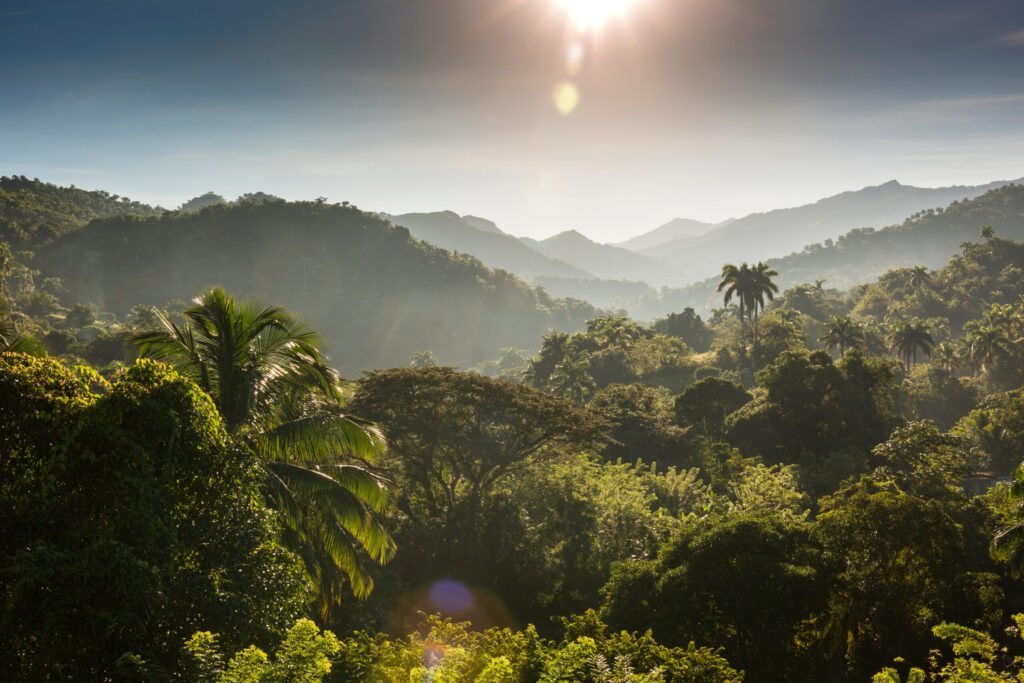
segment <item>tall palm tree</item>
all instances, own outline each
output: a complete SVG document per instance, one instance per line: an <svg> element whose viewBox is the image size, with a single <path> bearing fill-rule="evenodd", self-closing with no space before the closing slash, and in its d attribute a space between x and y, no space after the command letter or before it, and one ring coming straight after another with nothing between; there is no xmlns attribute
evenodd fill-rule
<svg viewBox="0 0 1024 683"><path fill-rule="evenodd" d="M523 378L525 382L537 388L542 388L546 386L556 366L565 358L570 346L570 335L553 330L542 338L542 344L538 355L529 362L527 367L523 372Z"/></svg>
<svg viewBox="0 0 1024 683"><path fill-rule="evenodd" d="M764 310L766 304L765 299L771 302L779 291L778 287L772 279L778 276L778 272L763 262L760 262L751 269L753 276L753 290L752 297L754 301L753 314L756 322L758 309Z"/></svg>
<svg viewBox="0 0 1024 683"><path fill-rule="evenodd" d="M930 327L926 322L916 319L909 322L899 322L895 324L890 333L889 338L890 345L893 351L900 355L908 371L917 362L918 352L923 352L926 356L930 356L935 343L930 331Z"/></svg>
<svg viewBox="0 0 1024 683"><path fill-rule="evenodd" d="M745 263L738 267L729 263L723 266L719 285L716 290L724 293L724 303L727 307L735 296L739 305L739 314L741 321L751 320L753 340L756 344L756 330L759 311L765 308L766 300L771 301L779 290L777 285L771 280L779 274L765 263L761 262L752 267Z"/></svg>
<svg viewBox="0 0 1024 683"><path fill-rule="evenodd" d="M956 345L948 341L943 341L934 348L932 356L934 362L937 362L938 366L947 373L952 373L955 368L960 357L959 351Z"/></svg>
<svg viewBox="0 0 1024 683"><path fill-rule="evenodd" d="M848 317L841 317L832 315L826 324L825 334L819 339L829 352L838 350L840 356L844 355L847 349L863 348L865 344L864 332L862 327Z"/></svg>
<svg viewBox="0 0 1024 683"><path fill-rule="evenodd" d="M932 282L928 269L922 266L917 266L910 270L908 281L912 288L919 291L931 286Z"/></svg>
<svg viewBox="0 0 1024 683"><path fill-rule="evenodd" d="M587 396L595 389L595 383L590 373L590 361L585 357L577 355L564 358L556 367L550 378L550 385L553 392L559 395L569 397L575 405L582 405Z"/></svg>
<svg viewBox="0 0 1024 683"><path fill-rule="evenodd" d="M751 297L752 301L753 335L754 342L757 343L757 335L759 311L766 307L766 299L771 302L780 290L773 280L779 273L763 262L759 262L751 270L753 280Z"/></svg>
<svg viewBox="0 0 1024 683"><path fill-rule="evenodd" d="M624 315L598 317L587 322L587 330L605 346L617 346L628 348L632 345L639 330L629 317Z"/></svg>
<svg viewBox="0 0 1024 683"><path fill-rule="evenodd" d="M158 312L159 329L135 335L141 357L162 360L194 380L212 397L232 438L256 452L263 459L268 500L283 514L285 542L303 558L308 572L319 586L318 606L325 619L340 600L346 580L356 597L365 598L374 585L360 558L360 550L377 563L389 562L395 551L395 544L377 516L387 507L387 497L383 480L369 469L386 447L378 428L349 418L341 412L340 377L327 364L320 351L320 337L284 309L250 300L238 301L219 287L203 292L184 313L185 322L179 326Z"/></svg>
<svg viewBox="0 0 1024 683"><path fill-rule="evenodd" d="M1005 330L1001 328L977 323L977 321L972 321L965 326L966 331L965 342L968 356L982 372L986 371L995 359L1010 352L1010 340Z"/></svg>
<svg viewBox="0 0 1024 683"><path fill-rule="evenodd" d="M717 292L724 292L724 304L727 308L734 297L738 302L740 320L745 322L747 313L753 305L753 290L754 276L748 265L744 262L740 267L730 264L723 265L721 276L721 280L717 288Z"/></svg>

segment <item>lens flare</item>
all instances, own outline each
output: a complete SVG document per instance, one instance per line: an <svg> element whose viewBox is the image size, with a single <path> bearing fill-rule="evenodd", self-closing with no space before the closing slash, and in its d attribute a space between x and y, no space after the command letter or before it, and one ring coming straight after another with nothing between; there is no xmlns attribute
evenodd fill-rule
<svg viewBox="0 0 1024 683"><path fill-rule="evenodd" d="M570 76L578 76L582 70L586 54L586 49L583 43L578 40L572 40L567 45L565 51L565 67L566 73Z"/></svg>
<svg viewBox="0 0 1024 683"><path fill-rule="evenodd" d="M448 579L443 579L434 583L429 590L429 598L435 609L444 613L457 614L467 612L473 605L473 595L469 588L459 582Z"/></svg>
<svg viewBox="0 0 1024 683"><path fill-rule="evenodd" d="M578 106L580 101L580 94L579 90L575 84L569 81L565 81L558 84L555 88L552 95L554 104L557 111L564 116L568 116L574 112Z"/></svg>
<svg viewBox="0 0 1024 683"><path fill-rule="evenodd" d="M623 17L637 0L555 0L564 9L574 27L581 32L599 29L612 18Z"/></svg>

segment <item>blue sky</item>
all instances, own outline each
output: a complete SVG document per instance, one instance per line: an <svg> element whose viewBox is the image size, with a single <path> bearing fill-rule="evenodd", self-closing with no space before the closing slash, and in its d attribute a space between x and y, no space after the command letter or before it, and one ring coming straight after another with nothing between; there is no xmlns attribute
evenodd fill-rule
<svg viewBox="0 0 1024 683"><path fill-rule="evenodd" d="M627 15L586 34L575 34L556 0L0 0L0 171L102 189L169 206L211 189L227 196L258 190L293 198L327 197L390 213L447 209L487 216L510 232L538 237L573 228L602 241L619 241L679 216L711 220L799 203L894 178L917 185L969 184L1024 175L1024 3L1013 0L830 0L636 0ZM552 103L552 91L566 81L579 90L579 106L565 116ZM576 74L567 69L565 53L571 43L585 55Z"/></svg>

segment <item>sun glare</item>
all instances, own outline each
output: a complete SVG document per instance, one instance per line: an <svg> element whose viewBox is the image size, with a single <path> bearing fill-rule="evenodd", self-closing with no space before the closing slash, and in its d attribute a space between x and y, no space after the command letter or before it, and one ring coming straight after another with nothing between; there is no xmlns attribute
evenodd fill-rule
<svg viewBox="0 0 1024 683"><path fill-rule="evenodd" d="M581 32L600 28L611 19L625 15L636 0L555 0L566 11L574 27Z"/></svg>

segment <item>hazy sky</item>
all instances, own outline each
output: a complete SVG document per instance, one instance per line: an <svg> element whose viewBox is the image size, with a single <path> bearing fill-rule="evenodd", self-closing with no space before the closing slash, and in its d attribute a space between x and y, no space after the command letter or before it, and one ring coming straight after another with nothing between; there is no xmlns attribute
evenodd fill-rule
<svg viewBox="0 0 1024 683"><path fill-rule="evenodd" d="M260 190L291 198L326 197L389 213L447 209L489 217L514 234L543 236L573 227L601 241L622 240L679 216L710 220L801 203L894 178L916 185L970 184L1024 176L1024 2L1017 0L634 0L625 16L580 36L570 26L561 0L0 0L0 172L104 189L170 207L210 189L228 196ZM556 109L552 92L565 81L577 87L580 103L568 116Z"/></svg>

